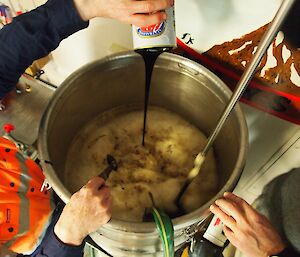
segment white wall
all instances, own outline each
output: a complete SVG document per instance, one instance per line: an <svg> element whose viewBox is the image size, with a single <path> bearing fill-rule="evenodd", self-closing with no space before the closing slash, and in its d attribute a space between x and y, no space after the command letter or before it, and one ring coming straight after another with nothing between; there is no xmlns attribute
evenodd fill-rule
<svg viewBox="0 0 300 257"><path fill-rule="evenodd" d="M86 29L78 32L63 41L57 49L52 53L53 61L57 68L58 72L64 75L67 75L87 63L101 58L109 54L130 49L132 49L132 43L131 26L119 22L114 20L101 18L97 18L90 21L90 26Z"/></svg>

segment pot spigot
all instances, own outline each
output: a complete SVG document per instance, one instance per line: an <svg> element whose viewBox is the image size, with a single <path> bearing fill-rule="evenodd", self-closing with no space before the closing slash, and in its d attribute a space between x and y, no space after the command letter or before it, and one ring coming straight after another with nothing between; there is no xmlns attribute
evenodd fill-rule
<svg viewBox="0 0 300 257"><path fill-rule="evenodd" d="M4 132L5 132L3 137L13 142L17 147L20 151L23 151L25 147L25 145L21 142L15 139L11 134L11 132L15 130L15 126L12 124L6 124L3 126Z"/></svg>
<svg viewBox="0 0 300 257"><path fill-rule="evenodd" d="M32 160L36 160L37 158L37 152L35 148L20 141L14 138L11 134L11 132L15 130L15 126L12 124L5 124L3 127L5 133L4 133L3 137L14 143L18 149L23 155L26 158L31 158Z"/></svg>

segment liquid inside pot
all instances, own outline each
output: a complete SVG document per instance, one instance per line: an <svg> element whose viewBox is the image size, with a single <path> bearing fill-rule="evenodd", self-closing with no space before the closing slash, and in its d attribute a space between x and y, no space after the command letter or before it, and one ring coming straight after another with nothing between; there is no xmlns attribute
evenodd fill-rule
<svg viewBox="0 0 300 257"><path fill-rule="evenodd" d="M114 156L119 165L118 171L113 171L108 179L107 184L111 189L113 199L112 216L116 219L133 222L141 222L146 208L152 208L152 203L149 195L150 191L154 197L155 204L174 218L179 213L174 201L188 173L193 166L194 158L205 145L206 137L200 130L176 114L158 107L150 107L148 113L145 146L141 146L141 136L143 128L143 110L129 112L110 119L104 123L102 114L85 126L76 136L69 150L66 163L65 184L69 191L74 192L81 188L88 180L97 175L107 166L106 157L108 153ZM218 189L218 182L216 162L213 150L210 150L200 174L189 187L182 199L183 206L186 212L190 212L198 208L215 195Z"/></svg>

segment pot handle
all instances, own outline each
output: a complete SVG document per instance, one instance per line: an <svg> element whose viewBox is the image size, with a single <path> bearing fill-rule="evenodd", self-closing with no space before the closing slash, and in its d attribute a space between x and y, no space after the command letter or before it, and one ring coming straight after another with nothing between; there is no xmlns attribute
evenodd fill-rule
<svg viewBox="0 0 300 257"><path fill-rule="evenodd" d="M207 217L197 223L194 224L190 226L184 230L184 233L187 239L186 241L187 243L192 242L193 242L194 237L196 233L203 229L203 228L208 226L208 225L211 221L213 217L213 214L210 213Z"/></svg>
<svg viewBox="0 0 300 257"><path fill-rule="evenodd" d="M110 257L114 257L108 253L102 248L97 244L95 242L90 236L87 236L84 240L85 243L94 248L102 253L106 256Z"/></svg>

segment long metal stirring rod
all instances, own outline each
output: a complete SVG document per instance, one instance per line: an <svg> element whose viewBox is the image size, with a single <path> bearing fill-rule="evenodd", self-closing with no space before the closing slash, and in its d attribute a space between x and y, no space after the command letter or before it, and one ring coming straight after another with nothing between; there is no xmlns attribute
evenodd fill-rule
<svg viewBox="0 0 300 257"><path fill-rule="evenodd" d="M215 140L218 135L231 112L242 95L246 89L248 84L254 75L256 70L268 48L274 39L282 24L284 20L287 16L291 8L296 0L284 0L282 3L273 20L264 34L256 51L245 71L240 79L232 96L217 124L214 130L209 137L207 142L203 150L197 156L195 160L194 167L190 172L186 181L184 185L178 195L176 199L176 203L179 204L180 199L189 185L192 181L199 173L202 165L208 152L212 146Z"/></svg>

